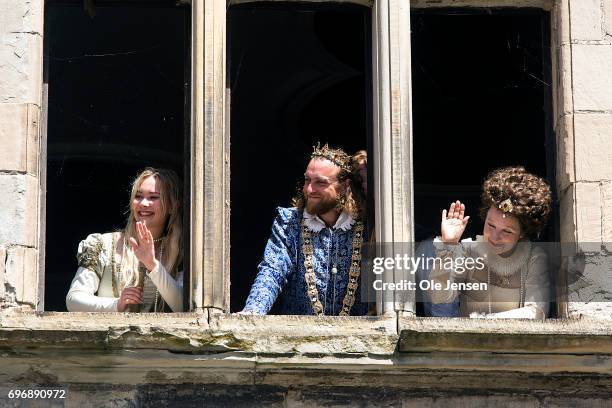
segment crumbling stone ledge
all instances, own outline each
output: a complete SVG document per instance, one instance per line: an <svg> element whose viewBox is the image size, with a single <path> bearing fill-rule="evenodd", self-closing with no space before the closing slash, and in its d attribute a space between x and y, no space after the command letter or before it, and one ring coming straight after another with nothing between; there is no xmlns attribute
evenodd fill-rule
<svg viewBox="0 0 612 408"><path fill-rule="evenodd" d="M214 353L234 351L249 353L331 355L379 354L388 355L395 353L398 339L396 318L392 317L357 317L345 318L302 316L266 316L214 315L190 313L144 314L107 313L33 313L13 311L0 314L0 347L82 348L107 350L128 348L133 349L161 349L175 352Z"/></svg>
<svg viewBox="0 0 612 408"><path fill-rule="evenodd" d="M405 387L407 378L422 382L432 381L431 373L442 383L451 382L454 375L465 377L469 373L511 373L515 376L531 376L525 387L538 376L563 380L575 383L576 390L588 384L594 390L612 386L612 328L609 322L588 320L544 321L488 320L394 317L355 317L345 318L302 316L243 316L201 313L158 314L68 313L32 313L11 311L0 314L0 351L4 367L0 372L0 381L25 382L39 378L54 382L157 383L290 384L294 381L321 386L331 382L335 385L375 384ZM429 380L419 377L427 372Z"/></svg>
<svg viewBox="0 0 612 408"><path fill-rule="evenodd" d="M254 316L196 313L136 314L122 313L65 313L49 312L39 313L16 310L5 310L0 315L0 347L78 348L107 350L118 349L161 349L176 352L209 353L234 352L303 355L391 355L398 353L431 352L435 351L460 352L612 354L612 322L605 320L577 319L550 319L543 321L507 319L503 320L399 317L391 316L370 317Z"/></svg>

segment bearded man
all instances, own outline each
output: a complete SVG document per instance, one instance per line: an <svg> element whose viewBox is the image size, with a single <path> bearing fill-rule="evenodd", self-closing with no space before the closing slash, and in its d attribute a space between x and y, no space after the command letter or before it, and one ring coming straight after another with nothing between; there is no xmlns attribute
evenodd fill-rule
<svg viewBox="0 0 612 408"><path fill-rule="evenodd" d="M258 267L259 271L246 302L243 314L268 314L278 296L280 314L311 315L364 315L367 311L367 304L360 302L359 282L361 261L361 248L364 237L364 223L360 218L360 209L351 192L351 158L342 149L330 149L327 144L322 147L318 145L314 149L305 173L302 191L294 199L292 208L278 208L271 235L266 246L263 259Z"/></svg>

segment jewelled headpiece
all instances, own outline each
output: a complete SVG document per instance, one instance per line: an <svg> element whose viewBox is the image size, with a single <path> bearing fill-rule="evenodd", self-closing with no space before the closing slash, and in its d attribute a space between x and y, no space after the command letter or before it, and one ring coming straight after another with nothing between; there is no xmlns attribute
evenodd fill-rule
<svg viewBox="0 0 612 408"><path fill-rule="evenodd" d="M508 198L500 203L498 206L498 207L504 214L507 213L512 213L513 209L513 205L511 200Z"/></svg>
<svg viewBox="0 0 612 408"><path fill-rule="evenodd" d="M316 157L327 159L342 169L349 172L351 171L350 162L350 158L347 154L342 151L338 149L333 149L329 148L328 144L321 146L319 141L316 146L313 146L313 151L310 157L312 159Z"/></svg>

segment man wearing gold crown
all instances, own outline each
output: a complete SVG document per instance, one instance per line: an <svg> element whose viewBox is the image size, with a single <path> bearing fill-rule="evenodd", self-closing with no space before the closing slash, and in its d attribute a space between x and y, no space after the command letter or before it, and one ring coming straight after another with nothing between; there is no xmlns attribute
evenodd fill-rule
<svg viewBox="0 0 612 408"><path fill-rule="evenodd" d="M268 314L278 296L280 314L311 315L364 315L367 311L367 304L360 302L359 280L364 227L363 220L359 219L360 209L351 190L351 158L342 149L331 149L327 145L315 147L305 173L302 191L293 200L293 208L278 208L271 235L266 246L263 259L258 267L259 271L246 302L243 314Z"/></svg>

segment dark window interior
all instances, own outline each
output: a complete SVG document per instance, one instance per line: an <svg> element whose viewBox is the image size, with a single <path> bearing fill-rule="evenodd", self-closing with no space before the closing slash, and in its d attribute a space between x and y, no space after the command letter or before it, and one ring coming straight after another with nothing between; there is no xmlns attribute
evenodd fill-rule
<svg viewBox="0 0 612 408"><path fill-rule="evenodd" d="M508 165L523 165L529 171L545 178L554 189L554 142L551 129L551 70L549 58L548 14L536 11L450 10L413 10L411 20L412 30L413 138L415 239L420 241L439 234L441 210L457 199L466 203L467 211L472 217L465 236L474 236L482 233L483 223L478 214L482 182L491 170ZM541 239L554 241L558 224L554 217Z"/></svg>
<svg viewBox="0 0 612 408"><path fill-rule="evenodd" d="M367 148L371 126L371 58L370 9L363 7L296 4L257 4L230 7L227 14L228 76L231 98L231 311L241 310L254 279L269 235L277 206L288 207L304 172L312 146L318 141L343 148L350 153Z"/></svg>
<svg viewBox="0 0 612 408"><path fill-rule="evenodd" d="M46 219L45 310L65 310L64 298L76 268L76 247L89 233L110 231L124 226L131 178L146 165L168 167L188 176L189 152L189 9L169 1L100 1L88 12L81 1L47 1L45 15L45 79L48 84L48 150ZM256 3L228 8L228 85L231 97L231 311L241 310L255 276L277 206L288 206L305 168L311 146L319 140L352 152L371 147L371 28L370 9L356 6ZM412 80L414 153L415 239L419 241L438 234L440 213L454 198L465 202L472 217L466 236L482 233L482 223L477 215L481 183L489 171L504 165L520 164L549 181L554 190L554 140L551 129L550 26L548 14L540 11L435 9L412 11ZM555 240L558 236L557 208L541 240Z"/></svg>
<svg viewBox="0 0 612 408"><path fill-rule="evenodd" d="M176 1L97 1L91 9L85 9L82 1L47 1L45 13L45 80L48 84L47 181L46 216L45 310L65 311L65 297L77 267L75 255L79 241L94 232L109 232L124 227L127 214L130 183L138 172L146 166L173 168L180 175L189 174L189 96L190 10L184 6L176 6ZM189 229L185 222L186 236Z"/></svg>

